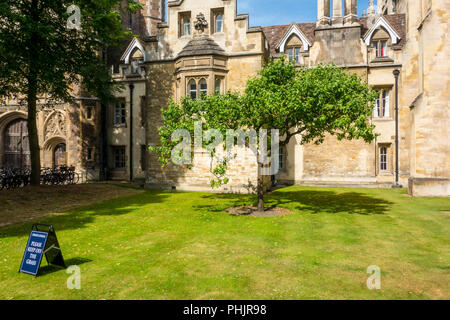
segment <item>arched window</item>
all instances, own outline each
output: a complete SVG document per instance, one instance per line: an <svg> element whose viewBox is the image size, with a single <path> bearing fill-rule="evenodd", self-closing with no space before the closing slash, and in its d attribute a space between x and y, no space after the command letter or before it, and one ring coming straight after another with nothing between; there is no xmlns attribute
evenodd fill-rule
<svg viewBox="0 0 450 320"><path fill-rule="evenodd" d="M190 95L193 100L197 99L197 85L194 79L193 79L189 81L188 86L188 90Z"/></svg>
<svg viewBox="0 0 450 320"><path fill-rule="evenodd" d="M216 21L215 32L223 32L223 16L222 14L218 14L216 17Z"/></svg>
<svg viewBox="0 0 450 320"><path fill-rule="evenodd" d="M199 83L200 89L200 96L208 95L207 94L208 92L207 83L205 79L201 79Z"/></svg>

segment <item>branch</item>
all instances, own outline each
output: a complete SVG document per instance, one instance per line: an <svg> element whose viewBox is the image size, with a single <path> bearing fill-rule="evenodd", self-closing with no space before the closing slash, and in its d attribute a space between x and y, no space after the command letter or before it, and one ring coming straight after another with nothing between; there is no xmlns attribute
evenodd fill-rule
<svg viewBox="0 0 450 320"><path fill-rule="evenodd" d="M307 128L303 126L301 128L294 132L289 132L286 135L286 139L281 143L279 144L282 146L287 145L292 137L299 134L303 133L306 129Z"/></svg>

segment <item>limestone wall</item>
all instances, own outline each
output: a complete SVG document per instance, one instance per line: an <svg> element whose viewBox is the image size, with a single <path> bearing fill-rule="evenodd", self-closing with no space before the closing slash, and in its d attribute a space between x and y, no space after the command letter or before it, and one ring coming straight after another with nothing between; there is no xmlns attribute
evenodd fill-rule
<svg viewBox="0 0 450 320"><path fill-rule="evenodd" d="M404 52L404 60L405 70L402 76L403 80L402 93L400 100L402 105L411 109L409 119L411 124L409 137L411 148L409 159L411 168L410 193L415 196L442 195L449 195L450 173L450 117L450 88L449 57L450 48L447 38L450 16L450 2L443 0L431 1L423 0L421 1L407 3L407 12L408 42Z"/></svg>

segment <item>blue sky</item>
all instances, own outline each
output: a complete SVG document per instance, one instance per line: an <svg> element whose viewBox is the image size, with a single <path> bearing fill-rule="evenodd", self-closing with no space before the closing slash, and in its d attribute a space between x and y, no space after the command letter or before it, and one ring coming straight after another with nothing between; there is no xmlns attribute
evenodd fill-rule
<svg viewBox="0 0 450 320"><path fill-rule="evenodd" d="M292 22L312 22L317 20L317 0L237 0L238 4L238 13L248 13L250 17L250 26L261 26L285 24L289 24ZM363 10L367 10L368 4L368 0L358 0L358 15L361 16Z"/></svg>

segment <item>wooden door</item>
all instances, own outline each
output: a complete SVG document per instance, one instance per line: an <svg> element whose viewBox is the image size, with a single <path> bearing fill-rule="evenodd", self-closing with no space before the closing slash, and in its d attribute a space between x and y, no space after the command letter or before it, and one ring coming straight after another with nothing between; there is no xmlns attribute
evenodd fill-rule
<svg viewBox="0 0 450 320"><path fill-rule="evenodd" d="M31 165L31 161L29 145L28 132L27 121L22 119L17 119L19 120L12 121L6 128L4 132L4 162L3 166L6 168L29 168Z"/></svg>
<svg viewBox="0 0 450 320"><path fill-rule="evenodd" d="M65 143L61 143L56 146L54 150L54 167L66 166L67 164L66 144Z"/></svg>

